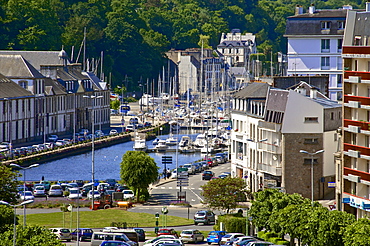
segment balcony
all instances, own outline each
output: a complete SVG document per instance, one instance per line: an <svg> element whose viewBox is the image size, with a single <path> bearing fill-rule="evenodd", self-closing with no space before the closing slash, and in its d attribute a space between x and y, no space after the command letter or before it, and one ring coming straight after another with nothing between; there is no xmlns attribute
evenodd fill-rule
<svg viewBox="0 0 370 246"><path fill-rule="evenodd" d="M258 171L264 172L270 174L274 176L280 176L282 175L282 171L281 167L273 166L268 164L262 163L258 163Z"/></svg>
<svg viewBox="0 0 370 246"><path fill-rule="evenodd" d="M351 175L360 177L361 179L362 180L370 182L370 173L369 173L362 171L357 170L346 167L345 166L343 171L344 171L343 175L346 176Z"/></svg>
<svg viewBox="0 0 370 246"><path fill-rule="evenodd" d="M259 142L258 145L258 149L265 151L270 152L277 154L281 154L282 152L281 148L280 146L267 143L263 142Z"/></svg>
<svg viewBox="0 0 370 246"><path fill-rule="evenodd" d="M368 97L356 96L348 95L344 95L344 103L349 103L351 101L360 102L361 105L370 105L370 98Z"/></svg>
<svg viewBox="0 0 370 246"><path fill-rule="evenodd" d="M352 156L354 155L350 153L354 153L359 152L359 157L365 159L370 160L370 148L356 145L348 144L349 143L344 143L344 154L349 155L347 156Z"/></svg>
<svg viewBox="0 0 370 246"><path fill-rule="evenodd" d="M342 52L344 56L345 57L349 57L349 58L353 57L357 57L361 58L361 57L365 58L367 54L369 57L370 55L370 47L368 46L343 46L342 48Z"/></svg>
<svg viewBox="0 0 370 246"><path fill-rule="evenodd" d="M358 71L345 71L344 74L344 79L348 79L351 76L361 77L361 80L370 80L370 72Z"/></svg>
<svg viewBox="0 0 370 246"><path fill-rule="evenodd" d="M360 121L345 119L344 120L344 127L348 127L353 126L359 127L361 130L368 131L370 130L370 122Z"/></svg>

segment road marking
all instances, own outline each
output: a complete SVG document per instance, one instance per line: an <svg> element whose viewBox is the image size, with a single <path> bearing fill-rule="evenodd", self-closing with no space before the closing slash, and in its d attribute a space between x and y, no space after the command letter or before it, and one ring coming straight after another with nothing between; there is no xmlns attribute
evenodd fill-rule
<svg viewBox="0 0 370 246"><path fill-rule="evenodd" d="M203 199L191 189L190 191L201 201L203 202Z"/></svg>

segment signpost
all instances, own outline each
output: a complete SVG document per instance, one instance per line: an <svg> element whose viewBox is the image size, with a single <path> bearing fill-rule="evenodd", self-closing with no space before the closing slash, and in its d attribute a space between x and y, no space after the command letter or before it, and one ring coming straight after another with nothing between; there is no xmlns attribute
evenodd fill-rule
<svg viewBox="0 0 370 246"><path fill-rule="evenodd" d="M181 168L177 168L177 185L180 189L180 191L178 193L178 199L179 201L186 200L186 192L184 192L182 191L182 187L189 186L189 177L188 170L187 168L179 167Z"/></svg>
<svg viewBox="0 0 370 246"><path fill-rule="evenodd" d="M163 174L164 172L165 176L164 178L166 179L167 177L167 164L170 164L171 166L172 162L172 156L163 156L162 159L162 164L164 165L164 169Z"/></svg>

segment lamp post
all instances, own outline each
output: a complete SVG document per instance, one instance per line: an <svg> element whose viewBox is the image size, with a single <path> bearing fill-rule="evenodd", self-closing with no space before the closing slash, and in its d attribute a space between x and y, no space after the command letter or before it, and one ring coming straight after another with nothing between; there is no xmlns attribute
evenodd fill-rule
<svg viewBox="0 0 370 246"><path fill-rule="evenodd" d="M14 222L13 220L14 225L13 240L13 246L16 246L16 207L22 206L28 204L32 203L35 201L33 200L28 200L26 201L25 201L17 205L12 205L9 203L4 201L0 201L0 205L4 205L9 206L14 208Z"/></svg>
<svg viewBox="0 0 370 246"><path fill-rule="evenodd" d="M82 97L87 98L88 98L92 100L92 203L91 208L93 211L94 207L94 188L95 184L94 169L94 144L95 134L94 130L95 118L94 106L95 102L94 99L102 98L104 96L97 96L93 95L89 96L85 95Z"/></svg>
<svg viewBox="0 0 370 246"><path fill-rule="evenodd" d="M26 170L31 168L39 166L39 164L33 164L27 167L21 167L21 166L17 164L11 163L10 166L18 168L23 170L23 182L24 180L23 189L23 195L25 198L26 184ZM26 206L24 206L23 211L23 217L24 215L23 222L23 226L26 226Z"/></svg>
<svg viewBox="0 0 370 246"><path fill-rule="evenodd" d="M314 197L314 175L313 168L314 160L313 156L317 154L323 153L325 151L323 150L319 150L315 152L313 152L311 153L304 150L300 150L300 153L304 153L310 155L311 157L311 197L312 205L313 207Z"/></svg>

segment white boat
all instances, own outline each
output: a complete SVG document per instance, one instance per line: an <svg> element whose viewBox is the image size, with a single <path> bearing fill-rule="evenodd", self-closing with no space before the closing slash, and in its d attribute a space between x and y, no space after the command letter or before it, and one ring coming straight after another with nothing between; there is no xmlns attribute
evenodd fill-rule
<svg viewBox="0 0 370 246"><path fill-rule="evenodd" d="M176 138L171 134L170 135L165 141L166 145L171 146L173 146L177 144L178 143L178 139Z"/></svg>
<svg viewBox="0 0 370 246"><path fill-rule="evenodd" d="M205 134L202 133L202 134L197 135L196 139L194 140L193 145L198 148L202 148L203 147L206 145L206 141Z"/></svg>
<svg viewBox="0 0 370 246"><path fill-rule="evenodd" d="M183 147L179 147L179 149L181 153L194 153L196 151L194 147L195 146L187 146L189 145Z"/></svg>
<svg viewBox="0 0 370 246"><path fill-rule="evenodd" d="M213 147L212 146L208 146L208 152L207 150L207 146L206 146L204 147L203 147L199 150L201 150L201 153L213 153L215 151Z"/></svg>
<svg viewBox="0 0 370 246"><path fill-rule="evenodd" d="M188 136L182 136L182 137L179 143L179 147L182 148L180 147L192 146L193 144L191 138Z"/></svg>
<svg viewBox="0 0 370 246"><path fill-rule="evenodd" d="M176 132L179 131L181 127L178 121L172 120L174 121L171 121L169 122L170 128L172 132Z"/></svg>
<svg viewBox="0 0 370 246"><path fill-rule="evenodd" d="M155 145L157 145L159 140L157 137L155 140L153 140L152 144Z"/></svg>
<svg viewBox="0 0 370 246"><path fill-rule="evenodd" d="M145 139L143 139L138 136L136 136L134 142L134 147L133 145L134 150L139 151L146 151L147 149L147 147Z"/></svg>
<svg viewBox="0 0 370 246"><path fill-rule="evenodd" d="M157 145L153 148L157 151L166 151L168 147L166 144L166 140L162 139L159 139Z"/></svg>

